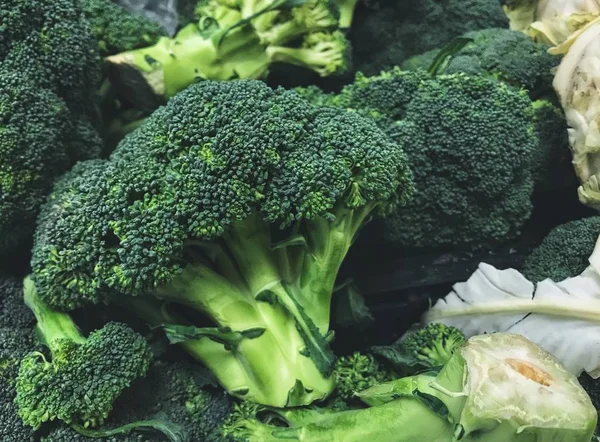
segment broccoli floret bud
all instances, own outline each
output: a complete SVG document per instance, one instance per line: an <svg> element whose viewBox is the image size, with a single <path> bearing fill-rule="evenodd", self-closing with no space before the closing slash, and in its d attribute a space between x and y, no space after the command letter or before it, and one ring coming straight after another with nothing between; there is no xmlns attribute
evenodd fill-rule
<svg viewBox="0 0 600 442"><path fill-rule="evenodd" d="M445 365L458 348L462 347L466 341L465 337L461 331L456 328L440 323L431 323L413 333L408 335L406 339L401 342L401 346L406 352L417 360L422 365L428 368L433 368Z"/></svg>
<svg viewBox="0 0 600 442"><path fill-rule="evenodd" d="M381 364L371 355L358 352L355 352L350 355L340 357L336 362L335 368L336 386L336 393L343 401L351 401L356 393L383 382L391 380L391 374L383 368Z"/></svg>
<svg viewBox="0 0 600 442"><path fill-rule="evenodd" d="M90 24L92 32L98 43L98 47L101 55L105 56L152 45L161 37L166 36L167 32L157 23L141 15L133 14L126 9L110 0L82 0L83 13Z"/></svg>
<svg viewBox="0 0 600 442"><path fill-rule="evenodd" d="M302 405L327 396L333 388L332 370L334 359L328 344L331 297L340 265L360 229L374 215L389 213L412 196L412 177L402 150L370 121L344 109L313 106L294 91L272 90L261 81L245 80L230 82L201 81L171 99L121 142L109 160L82 162L60 180L43 211L36 236L33 266L42 299L53 306L70 309L89 303L117 299L151 322L164 327L169 337L214 371L222 385L235 396L274 406ZM196 327L179 317L181 307L193 308L209 318L216 327ZM170 302L171 310L162 307L156 298Z"/></svg>
<svg viewBox="0 0 600 442"><path fill-rule="evenodd" d="M32 352L23 358L16 383L17 394L15 401L19 408L19 414L24 423L36 429L44 422L60 419L66 423L86 427L101 424L112 409L113 402L132 381L144 375L148 369L152 356L151 350L143 338L125 325L111 322L103 328L92 332L87 338L83 337L70 317L66 314L54 311L39 299L32 280L25 279L25 301L35 314L37 321L37 331L40 339L51 351L50 362L42 352Z"/></svg>
<svg viewBox="0 0 600 442"><path fill-rule="evenodd" d="M580 275L589 265L589 258L593 251L600 232L600 216L593 216L584 219L572 221L556 227L546 236L542 242L524 261L522 272L531 281L538 282L548 278L556 282Z"/></svg>

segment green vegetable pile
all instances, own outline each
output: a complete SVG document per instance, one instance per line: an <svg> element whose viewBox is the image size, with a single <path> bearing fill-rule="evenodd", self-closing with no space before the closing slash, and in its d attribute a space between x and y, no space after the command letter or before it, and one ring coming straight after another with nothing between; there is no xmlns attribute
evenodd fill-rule
<svg viewBox="0 0 600 442"><path fill-rule="evenodd" d="M584 390L571 367L579 360L559 357L523 332L482 333L442 322L389 321L394 337L369 339L378 324L377 300L361 296L359 282L370 263L387 258L379 249L407 255L498 253L527 238L542 198L575 189L566 118L551 84L561 57L509 26L502 5L490 0L423 2L372 0L183 0L178 5L179 28L172 34L150 18L111 0L5 0L0 8L0 440L8 442L366 442L535 442L591 442L598 422L596 383L589 379ZM596 216L558 226L526 259L522 271L530 281L560 280L586 272L600 229Z"/></svg>

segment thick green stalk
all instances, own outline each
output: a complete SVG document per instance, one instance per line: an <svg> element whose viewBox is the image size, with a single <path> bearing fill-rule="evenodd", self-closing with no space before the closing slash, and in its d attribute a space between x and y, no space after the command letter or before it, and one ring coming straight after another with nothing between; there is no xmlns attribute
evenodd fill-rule
<svg viewBox="0 0 600 442"><path fill-rule="evenodd" d="M84 343L86 340L71 317L68 314L56 311L51 308L44 302L39 297L33 281L29 276L24 281L24 299L25 303L35 315L37 322L36 329L39 339L52 351L56 350L56 345L59 340L69 340L79 344Z"/></svg>
<svg viewBox="0 0 600 442"><path fill-rule="evenodd" d="M239 27L228 32L221 42L220 37L224 31L209 35L201 31L196 23L192 23L183 28L174 38L162 37L154 46L125 52L107 58L111 74L111 80L118 89L123 89L133 80L132 73L136 73L155 94L165 100L170 98L191 84L199 80L228 80L234 78L259 78L267 72L269 63L262 47L259 43L258 38L250 26Z"/></svg>
<svg viewBox="0 0 600 442"><path fill-rule="evenodd" d="M284 63L303 67L312 70L323 77L332 75L344 66L346 54L339 45L334 42L324 41L318 43L311 47L294 48L290 47L273 45L266 48L266 54L271 63Z"/></svg>
<svg viewBox="0 0 600 442"><path fill-rule="evenodd" d="M332 377L321 373L312 359L304 354L305 343L296 326L296 319L280 304L255 299L255 293L247 289L250 285L242 287L233 284L210 268L199 264L186 267L180 276L168 286L160 289L156 294L159 298L189 306L204 313L220 327L229 327L235 332L242 333L253 330L262 330L258 336L244 338L228 348L221 342L217 342L209 336L187 340L181 344L185 350L208 366L215 374L225 389L238 397L274 407L282 407L304 405L325 398L333 390L334 382ZM247 285L264 280L248 278ZM260 266L252 270L263 274Z"/></svg>
<svg viewBox="0 0 600 442"><path fill-rule="evenodd" d="M323 417L299 426L283 427L276 427L260 423L256 421L244 421L240 423L239 434L250 442L300 441L305 442L453 442L452 426L445 420L441 418L418 400L410 398L404 398L375 407L328 414Z"/></svg>
<svg viewBox="0 0 600 442"><path fill-rule="evenodd" d="M336 2L340 11L339 26L340 28L345 29L350 28L353 20L354 13L358 0L336 0Z"/></svg>

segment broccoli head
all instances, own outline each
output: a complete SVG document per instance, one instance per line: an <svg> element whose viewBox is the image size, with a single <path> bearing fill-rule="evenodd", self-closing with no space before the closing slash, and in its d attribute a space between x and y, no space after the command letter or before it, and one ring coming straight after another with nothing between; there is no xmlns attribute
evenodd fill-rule
<svg viewBox="0 0 600 442"><path fill-rule="evenodd" d="M392 373L385 369L372 355L358 352L355 352L350 355L338 358L335 365L336 390L335 395L346 402L352 401L356 392L364 390L375 385L392 379Z"/></svg>
<svg viewBox="0 0 600 442"><path fill-rule="evenodd" d="M454 247L471 250L492 247L515 237L530 214L532 206L530 199L533 188L531 161L537 144L530 100L525 91L516 91L501 82L479 76L470 76L460 73L433 77L424 71L411 72L394 69L373 77L357 76L355 82L347 86L337 95L321 95L313 88L305 91L304 96L319 105L342 106L374 119L381 128L403 147L414 175L416 187L415 197L384 220L384 233L388 240L403 247L440 249Z"/></svg>
<svg viewBox="0 0 600 442"><path fill-rule="evenodd" d="M398 0L393 2L383 2L355 19L350 32L350 38L353 48L353 59L356 70L367 75L375 75L382 71L399 65L412 56L442 47L454 38L470 31L495 27L508 28L508 20L498 0L450 0L446 1L428 0L416 2L408 0Z"/></svg>
<svg viewBox="0 0 600 442"><path fill-rule="evenodd" d="M579 275L589 266L589 259L600 234L600 216L594 216L569 222L555 228L546 236L542 242L524 261L522 272L531 281L538 282L548 278L556 282Z"/></svg>
<svg viewBox="0 0 600 442"><path fill-rule="evenodd" d="M37 318L37 332L42 343L51 350L51 361L41 352L32 352L25 356L21 363L16 384L17 395L15 401L19 409L19 414L25 423L36 429L44 422L59 419L69 424L86 427L101 424L112 409L113 402L132 381L144 375L149 367L152 354L146 341L127 326L117 323L109 323L103 328L92 333L85 339L69 315L51 309L38 297L33 282L27 277L24 288L25 302Z"/></svg>
<svg viewBox="0 0 600 442"><path fill-rule="evenodd" d="M552 70L557 67L560 61L560 57L548 53L548 47L534 42L520 32L502 28L491 28L464 33L462 37L472 40L459 51L453 54L443 73L454 73L461 72L471 75L484 75L500 80L517 89L526 88L533 99L552 93ZM441 50L435 49L420 55L416 55L402 63L402 68L408 70L427 69Z"/></svg>
<svg viewBox="0 0 600 442"><path fill-rule="evenodd" d="M189 87L158 110L121 142L109 160L83 161L58 182L42 213L36 237L33 265L41 299L53 306L69 310L91 302L114 301L125 303L149 322L164 325L169 337L214 371L222 385L235 396L274 406L299 405L326 397L333 389L333 356L328 346L331 297L339 267L359 230L372 215L388 213L412 195L412 178L404 152L369 120L343 109L314 106L293 91L273 90L255 79L230 82L202 82ZM190 307L202 314L202 320L181 318L181 309L189 316ZM159 299L170 303L171 309L161 308Z"/></svg>
<svg viewBox="0 0 600 442"><path fill-rule="evenodd" d="M78 149L78 141L73 139L75 128L65 102L49 89L39 88L35 82L18 70L6 69L0 64L0 230L1 234L0 251L4 254L15 250L32 236L40 206L50 190L53 179L68 169L76 157L75 153Z"/></svg>
<svg viewBox="0 0 600 442"><path fill-rule="evenodd" d="M97 42L101 55L106 56L147 46L154 44L159 38L167 35L167 31L157 23L141 15L135 14L111 0L82 0L81 5L85 17L90 24L91 30Z"/></svg>
<svg viewBox="0 0 600 442"><path fill-rule="evenodd" d="M439 367L445 365L450 359L457 349L465 345L466 339L462 332L456 328L440 323L431 323L424 327L409 335L400 344L403 349L424 367L431 368Z"/></svg>

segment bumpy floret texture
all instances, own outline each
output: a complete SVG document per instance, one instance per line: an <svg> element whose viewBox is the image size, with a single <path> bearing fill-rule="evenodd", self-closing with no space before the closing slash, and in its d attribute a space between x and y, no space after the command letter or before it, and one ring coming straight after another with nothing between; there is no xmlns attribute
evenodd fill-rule
<svg viewBox="0 0 600 442"><path fill-rule="evenodd" d="M126 9L110 0L82 0L82 7L86 18L90 24L92 32L97 41L100 52L103 56L111 55L122 52L152 45L162 36L166 36L167 32L158 24L144 16L133 14Z"/></svg>
<svg viewBox="0 0 600 442"><path fill-rule="evenodd" d="M374 75L385 69L397 66L410 57L443 46L456 37L469 31L497 27L508 28L508 20L499 2L495 0L450 0L446 1L430 0L416 2L408 0L399 0L395 2L386 2L371 10L362 16L355 17L350 36L353 48L355 66L357 70L367 75Z"/></svg>
<svg viewBox="0 0 600 442"><path fill-rule="evenodd" d="M589 258L593 251L600 232L600 217L595 216L569 222L553 229L542 242L525 260L522 271L527 278L534 282L538 282L548 278L556 282L581 274L589 265Z"/></svg>
<svg viewBox="0 0 600 442"><path fill-rule="evenodd" d="M515 91L503 83L482 77L471 77L463 74L441 75L433 78L423 71L408 72L395 69L374 77L358 76L354 83L343 90L341 94L327 99L331 104L352 108L371 117L406 151L415 179L416 192L413 199L385 219L385 235L390 242L410 248L435 248L456 247L464 249L477 249L490 247L514 238L530 215L533 184L530 168L536 144L530 100L525 91Z"/></svg>
<svg viewBox="0 0 600 442"><path fill-rule="evenodd" d="M102 329L92 332L84 343L77 343L67 339L63 339L53 344L52 361L50 362L38 352L29 353L22 361L16 386L17 392L16 402L19 407L19 414L25 423L35 428L47 421L59 419L65 422L86 426L102 423L112 409L113 402L130 383L146 373L152 356L149 348L143 338L125 325L117 323L109 323Z"/></svg>
<svg viewBox="0 0 600 442"><path fill-rule="evenodd" d="M79 164L57 185L44 210L37 235L33 263L40 296L52 305L70 309L83 304L100 300L111 290L129 294L151 291L173 279L180 268L185 246L192 239L208 240L220 237L232 223L256 213L275 228L320 216L331 219L334 208L340 205L350 207L381 203L381 209L391 209L409 197L412 183L405 156L397 144L393 143L370 121L346 110L313 106L295 92L271 89L259 81L245 80L233 82L204 82L191 86L154 113L140 128L123 140L109 161L92 161Z"/></svg>
<svg viewBox="0 0 600 442"><path fill-rule="evenodd" d="M0 250L4 253L13 249L33 234L34 226L40 205L49 191L53 178L58 174L67 170L70 164L69 152L73 147L71 136L74 129L69 112L64 102L50 90L38 88L35 83L18 71L0 68L0 239Z"/></svg>
<svg viewBox="0 0 600 442"><path fill-rule="evenodd" d="M529 90L531 98L536 98L552 92L553 69L558 65L560 58L547 52L548 47L534 42L520 32L502 28L492 28L465 33L463 37L473 40L452 56L444 72L449 73L463 72L470 75L485 75L502 81L518 89L523 88ZM412 58L402 64L402 68L410 70L421 69L427 69L439 53L439 49L435 49Z"/></svg>
<svg viewBox="0 0 600 442"><path fill-rule="evenodd" d="M1 274L0 279L0 440L8 442L38 442L32 428L25 425L18 415L18 410L14 401L16 394L15 385L21 358L34 349L34 338L33 325L35 321L33 314L27 309L22 300L23 294L22 281L18 278Z"/></svg>
<svg viewBox="0 0 600 442"><path fill-rule="evenodd" d="M42 0L33 2L21 0L6 0L0 7L0 22L4 24L0 29L0 57L4 64L19 70L23 74L28 74L41 87L50 89L63 98L76 117L86 117L93 121L95 113L93 98L101 75L100 68L100 60L88 22L84 18L78 0Z"/></svg>
<svg viewBox="0 0 600 442"><path fill-rule="evenodd" d="M465 344L466 340L461 331L454 327L450 327L440 323L430 323L425 328L417 330L415 333L410 334L401 344L404 349L421 364L429 368L439 367L445 365L450 359L456 350Z"/></svg>
<svg viewBox="0 0 600 442"><path fill-rule="evenodd" d="M358 352L355 352L350 355L341 357L336 361L335 368L336 386L335 395L345 401L351 401L354 397L355 393L364 390L377 384L385 382L392 379L390 372L386 371L380 363L371 355Z"/></svg>

